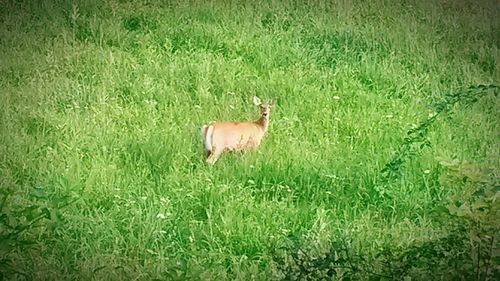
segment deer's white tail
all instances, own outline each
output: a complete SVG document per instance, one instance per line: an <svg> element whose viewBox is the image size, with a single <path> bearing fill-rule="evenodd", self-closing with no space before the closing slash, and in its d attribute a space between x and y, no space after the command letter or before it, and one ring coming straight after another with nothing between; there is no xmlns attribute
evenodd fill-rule
<svg viewBox="0 0 500 281"><path fill-rule="evenodd" d="M204 145L205 150L207 151L211 151L212 149L212 141L213 129L214 129L212 124L208 124L210 125L206 125L202 126L201 131L201 135Z"/></svg>

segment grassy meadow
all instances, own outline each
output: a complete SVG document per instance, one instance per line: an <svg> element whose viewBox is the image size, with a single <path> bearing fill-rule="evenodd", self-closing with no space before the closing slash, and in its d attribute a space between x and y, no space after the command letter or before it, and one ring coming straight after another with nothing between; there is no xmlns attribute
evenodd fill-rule
<svg viewBox="0 0 500 281"><path fill-rule="evenodd" d="M500 84L500 6L497 0L351 1L137 1L1 0L0 17L0 280L494 280L500 277L500 187L500 101L496 85ZM214 166L205 165L199 127L211 120L245 120L258 118L258 108L251 103L254 94L265 100L277 97L277 103L271 112L269 130L257 152L225 153Z"/></svg>

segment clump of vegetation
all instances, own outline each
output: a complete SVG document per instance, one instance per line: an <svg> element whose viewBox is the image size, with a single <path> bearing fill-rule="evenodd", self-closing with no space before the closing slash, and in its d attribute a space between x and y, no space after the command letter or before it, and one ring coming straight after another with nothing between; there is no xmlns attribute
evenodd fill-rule
<svg viewBox="0 0 500 281"><path fill-rule="evenodd" d="M344 235L339 235L340 239L330 242L328 248L314 243L314 239L290 239L289 244L273 251L275 266L275 278L282 280L400 280L427 280L431 279L448 280L496 280L500 275L500 267L497 261L499 230L499 205L496 201L499 192L498 181L480 171L472 164L456 163L442 163L449 169L442 175L447 184L453 184L461 187L464 193L436 211L436 218L448 226L448 234L440 238L419 243L406 248L386 248L372 256L353 246L352 238Z"/></svg>

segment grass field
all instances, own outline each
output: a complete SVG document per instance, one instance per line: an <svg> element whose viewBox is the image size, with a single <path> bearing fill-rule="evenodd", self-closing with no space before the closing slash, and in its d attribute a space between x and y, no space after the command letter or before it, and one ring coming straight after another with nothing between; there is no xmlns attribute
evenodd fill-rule
<svg viewBox="0 0 500 281"><path fill-rule="evenodd" d="M492 280L500 278L500 218L498 201L500 181L500 101L497 86L500 82L500 6L497 0L463 1L160 1L46 1L2 0L0 4L0 280ZM269 130L258 151L241 154L227 153L213 166L205 165L199 127L211 120L242 120L258 118L258 109L251 103L254 94L266 100L276 96L278 102L271 113Z"/></svg>

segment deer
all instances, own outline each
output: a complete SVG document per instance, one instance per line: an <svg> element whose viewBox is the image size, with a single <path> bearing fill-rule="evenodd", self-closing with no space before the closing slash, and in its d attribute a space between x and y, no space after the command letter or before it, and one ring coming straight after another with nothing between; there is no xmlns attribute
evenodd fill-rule
<svg viewBox="0 0 500 281"><path fill-rule="evenodd" d="M201 135L203 142L206 159L206 163L212 165L217 161L223 152L228 151L256 150L261 142L268 129L270 110L275 103L275 98L268 102L262 103L259 97L253 96L253 103L260 108L261 115L259 119L252 121L233 122L229 121L212 121L201 127Z"/></svg>

